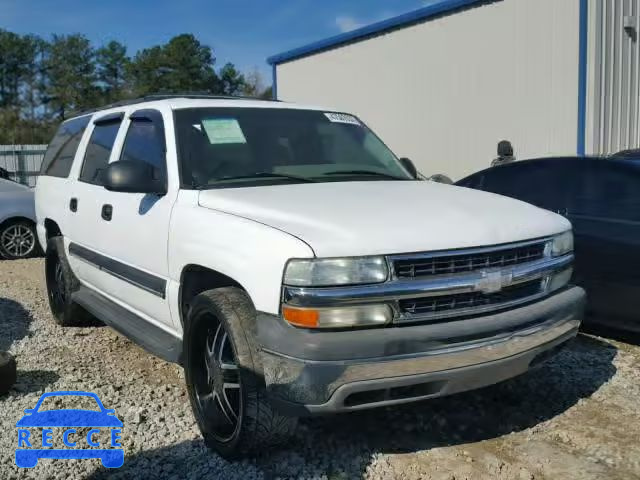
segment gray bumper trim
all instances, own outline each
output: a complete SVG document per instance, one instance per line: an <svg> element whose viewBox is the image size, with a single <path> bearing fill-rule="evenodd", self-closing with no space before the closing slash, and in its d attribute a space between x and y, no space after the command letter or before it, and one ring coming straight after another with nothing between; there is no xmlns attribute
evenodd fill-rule
<svg viewBox="0 0 640 480"><path fill-rule="evenodd" d="M576 335L582 318L585 297L583 289L573 287L550 298L525 307L493 315L442 324L347 332L303 332L311 336L294 338L297 352L307 350L306 358L278 349L269 348L263 340L263 363L268 392L275 400L285 404L297 404L303 411L311 413L350 410L377 406L377 402L351 406L344 403L350 394L375 389L383 389L440 381L445 382L436 390L414 397L386 400L381 404L399 403L466 390L497 382L524 372L535 357ZM472 380L462 381L457 373L476 368L483 368L483 380L477 385ZM494 369L491 364L509 362L513 360L509 367ZM280 332L281 340L299 329L291 328L290 332ZM265 340L263 325L258 324L259 338ZM338 391L346 393L334 398ZM281 348L289 342L279 342ZM483 336L482 332L494 332Z"/></svg>
<svg viewBox="0 0 640 480"><path fill-rule="evenodd" d="M466 367L422 374L360 381L344 384L337 388L326 403L317 405L295 403L273 395L270 400L283 413L296 416L308 416L346 412L407 403L439 397L480 388L501 382L525 373L540 362L548 359L577 334L577 330L572 330L553 341L530 350L507 358ZM350 404L350 399L357 399L359 394L364 395L354 402Z"/></svg>

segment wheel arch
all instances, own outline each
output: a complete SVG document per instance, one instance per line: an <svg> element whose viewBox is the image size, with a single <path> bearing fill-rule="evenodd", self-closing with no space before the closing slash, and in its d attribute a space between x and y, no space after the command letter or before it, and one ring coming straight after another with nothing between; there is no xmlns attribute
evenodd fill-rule
<svg viewBox="0 0 640 480"><path fill-rule="evenodd" d="M0 222L0 229L4 228L5 226L13 224L17 222L24 221L29 223L35 227L36 223L32 219L25 216L13 216L5 218L1 221Z"/></svg>
<svg viewBox="0 0 640 480"><path fill-rule="evenodd" d="M62 232L57 222L47 217L44 221L44 225L46 233L46 240L58 236L62 236Z"/></svg>
<svg viewBox="0 0 640 480"><path fill-rule="evenodd" d="M178 306L181 325L184 329L187 314L190 306L190 302L199 294L205 291L217 288L228 287L236 287L241 289L246 292L249 292L240 282L229 276L214 269L196 264L188 264L182 270L180 277L180 284L178 296Z"/></svg>

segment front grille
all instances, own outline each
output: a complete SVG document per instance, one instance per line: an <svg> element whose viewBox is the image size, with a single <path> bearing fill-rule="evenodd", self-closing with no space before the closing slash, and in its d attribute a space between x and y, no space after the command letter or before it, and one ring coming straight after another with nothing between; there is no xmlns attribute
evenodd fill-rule
<svg viewBox="0 0 640 480"><path fill-rule="evenodd" d="M489 306L498 308L502 304L508 305L513 302L525 300L543 292L543 281L539 279L507 287L498 292L486 294L481 292L475 292L428 297L403 300L399 302L400 311L404 314L443 317L448 313L457 313L469 309L475 309Z"/></svg>
<svg viewBox="0 0 640 480"><path fill-rule="evenodd" d="M412 258L393 259L394 274L399 278L414 278L434 275L464 273L480 269L507 267L542 259L544 256L545 242L539 242L513 247L508 247L504 249L495 249L471 253L424 256L417 255Z"/></svg>

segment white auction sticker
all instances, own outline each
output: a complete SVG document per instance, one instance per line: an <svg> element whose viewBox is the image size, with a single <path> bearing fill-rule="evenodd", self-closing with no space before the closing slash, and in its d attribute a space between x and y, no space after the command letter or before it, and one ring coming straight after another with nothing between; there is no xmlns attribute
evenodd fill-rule
<svg viewBox="0 0 640 480"><path fill-rule="evenodd" d="M360 126L361 124L357 118L351 115L343 113L336 113L330 112L332 113L325 113L325 115L331 122L351 124Z"/></svg>
<svg viewBox="0 0 640 480"><path fill-rule="evenodd" d="M238 121L233 118L215 118L213 119L206 119L202 120L202 125L211 144L246 144L246 139Z"/></svg>

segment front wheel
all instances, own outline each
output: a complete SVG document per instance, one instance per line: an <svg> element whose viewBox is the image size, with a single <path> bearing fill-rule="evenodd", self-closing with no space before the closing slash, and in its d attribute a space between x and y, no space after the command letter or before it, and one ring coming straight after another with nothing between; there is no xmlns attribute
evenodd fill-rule
<svg viewBox="0 0 640 480"><path fill-rule="evenodd" d="M72 301L72 294L80 288L80 284L73 272L67 260L62 237L49 238L45 260L45 278L50 308L56 323L62 326L86 326L96 323L94 318L85 310Z"/></svg>
<svg viewBox="0 0 640 480"><path fill-rule="evenodd" d="M255 339L255 310L246 293L239 288L229 287L204 292L194 299L187 318L184 339L185 374L191 405L197 422L207 446L227 458L235 458L285 442L293 433L297 422L296 418L286 417L274 411L267 399L260 358Z"/></svg>

